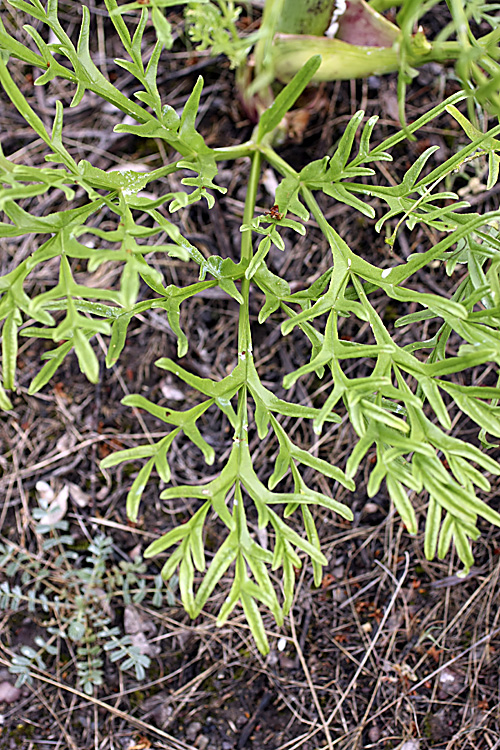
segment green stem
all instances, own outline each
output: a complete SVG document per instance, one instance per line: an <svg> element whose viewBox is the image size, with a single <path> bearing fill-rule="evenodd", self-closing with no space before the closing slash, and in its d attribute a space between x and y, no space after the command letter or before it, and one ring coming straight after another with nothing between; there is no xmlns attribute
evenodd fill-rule
<svg viewBox="0 0 500 750"><path fill-rule="evenodd" d="M332 39L320 36L288 35L276 35L274 39L273 52L273 69L275 77L280 81L288 82L311 56L318 53L322 55L322 64L313 77L314 82L337 80L345 80L389 73L399 69L401 62L401 53L397 50L397 45L389 47L366 47L348 43L336 38ZM414 48L407 49L407 63L417 67L430 62L442 62L458 59L462 56L464 48L456 41L432 42L427 51Z"/></svg>
<svg viewBox="0 0 500 750"><path fill-rule="evenodd" d="M239 309L238 344L238 360L247 363L252 354L252 345L249 310L250 282L243 274L241 290L243 301ZM261 165L261 154L256 150L253 155L245 202L243 220L244 224L250 223L254 215ZM238 396L238 420L235 432L235 439L247 444L248 434L247 387L245 383L240 390ZM252 239L252 231L248 230L242 233L240 264L243 269L247 268L253 256Z"/></svg>
<svg viewBox="0 0 500 750"><path fill-rule="evenodd" d="M284 159L277 154L271 146L267 145L261 145L260 151L262 155L270 165L276 169L283 177L291 176L298 179L299 175Z"/></svg>
<svg viewBox="0 0 500 750"><path fill-rule="evenodd" d="M248 408L247 399L248 401L247 385L243 384L238 393L237 422L234 435L234 439L238 444L238 466L241 467L241 461L242 457L241 453L243 446L248 452Z"/></svg>
<svg viewBox="0 0 500 750"><path fill-rule="evenodd" d="M255 151L252 156L252 163L249 177L247 194L246 195L243 219L244 224L250 223L253 218L255 210L256 198L260 176L261 162L261 152ZM252 243L252 232L249 230L242 233L241 248L241 262L246 268L253 256Z"/></svg>
<svg viewBox="0 0 500 750"><path fill-rule="evenodd" d="M270 61L272 54L272 40L281 17L284 0L268 0L265 4L260 28L259 39L254 50L255 66L258 76Z"/></svg>
<svg viewBox="0 0 500 750"><path fill-rule="evenodd" d="M402 5L403 0L368 0L368 5L374 10L381 13L390 8L393 7Z"/></svg>
<svg viewBox="0 0 500 750"><path fill-rule="evenodd" d="M255 143L251 140L245 142L245 143L223 148L215 148L213 151L216 161L233 160L244 157L249 157L256 151L257 147Z"/></svg>
<svg viewBox="0 0 500 750"><path fill-rule="evenodd" d="M470 31L467 17L462 0L450 0L449 4L455 24L457 39L463 51L467 49L471 46L469 39L469 33Z"/></svg>

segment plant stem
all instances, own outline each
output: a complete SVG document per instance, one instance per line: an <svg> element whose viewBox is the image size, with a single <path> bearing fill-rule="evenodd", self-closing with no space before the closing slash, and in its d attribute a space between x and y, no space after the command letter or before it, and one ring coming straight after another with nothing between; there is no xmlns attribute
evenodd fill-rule
<svg viewBox="0 0 500 750"><path fill-rule="evenodd" d="M252 156L252 162L245 202L243 221L244 224L250 223L253 217L255 209L256 198L260 175L261 161L261 152L255 151ZM250 230L242 232L241 249L241 256L240 260L243 265L247 267L252 258L252 234Z"/></svg>
<svg viewBox="0 0 500 750"><path fill-rule="evenodd" d="M223 148L215 148L213 151L216 161L233 160L244 157L250 157L256 150L256 144L251 140L245 142L245 143Z"/></svg>
<svg viewBox="0 0 500 750"><path fill-rule="evenodd" d="M291 176L299 178L299 174L281 157L275 152L273 148L268 145L262 145L260 149L261 153L268 163L278 171L283 176Z"/></svg>
<svg viewBox="0 0 500 750"><path fill-rule="evenodd" d="M274 40L273 56L275 78L287 83L312 55L320 53L322 57L322 64L313 77L314 82L337 80L348 80L354 78L364 78L370 75L381 75L398 70L400 63L400 54L397 47L365 47L351 44L335 38L303 36L299 35L277 35ZM457 59L464 52L458 41L432 43L428 52L412 52L408 57L409 65L418 66L431 62L441 62Z"/></svg>
<svg viewBox="0 0 500 750"><path fill-rule="evenodd" d="M243 302L240 306L239 318L238 341L238 356L244 360L252 352L252 345L249 312L250 280L243 276L242 280L241 293L243 298ZM243 223L249 223L253 217L260 174L261 156L259 152L254 152L252 159L252 163L245 203ZM243 268L247 268L253 256L252 239L252 230L247 230L242 232L241 243L241 257L240 262Z"/></svg>
<svg viewBox="0 0 500 750"><path fill-rule="evenodd" d="M249 313L250 281L243 274L241 290L243 301L239 309L238 344L238 360L246 362L252 354L252 344ZM256 150L252 156L252 161L244 208L243 223L250 223L254 215L257 191L259 182L261 165L261 154ZM248 438L247 387L245 383L240 390L238 396L238 420L235 432L235 439L246 444ZM240 263L243 268L247 268L253 256L252 239L252 230L242 231Z"/></svg>
<svg viewBox="0 0 500 750"><path fill-rule="evenodd" d="M403 0L368 0L368 5L374 10L381 13L390 8L393 7L402 5Z"/></svg>
<svg viewBox="0 0 500 750"><path fill-rule="evenodd" d="M281 17L284 0L266 0L263 13L259 37L254 51L255 65L257 75L269 64L272 53L272 40L278 24Z"/></svg>

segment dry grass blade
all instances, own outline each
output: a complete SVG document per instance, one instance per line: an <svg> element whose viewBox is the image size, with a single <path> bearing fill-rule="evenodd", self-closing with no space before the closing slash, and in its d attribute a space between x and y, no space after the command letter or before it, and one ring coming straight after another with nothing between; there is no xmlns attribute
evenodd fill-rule
<svg viewBox="0 0 500 750"><path fill-rule="evenodd" d="M175 737L153 725L146 723L126 712L109 705L103 701L88 695L72 687L54 679L47 675L41 673L40 671L33 669L30 674L34 679L76 696L85 702L103 710L132 724L141 730L157 736L169 742L172 750L196 750L193 746L175 738ZM10 662L0 656L0 663L6 667L10 666Z"/></svg>
<svg viewBox="0 0 500 750"><path fill-rule="evenodd" d="M333 745L328 723L326 722L322 707L319 701L316 689L313 682L297 636L294 617L292 611L290 611L289 619L293 642L295 647L311 693L312 698L320 719L327 743L328 750L332 749Z"/></svg>

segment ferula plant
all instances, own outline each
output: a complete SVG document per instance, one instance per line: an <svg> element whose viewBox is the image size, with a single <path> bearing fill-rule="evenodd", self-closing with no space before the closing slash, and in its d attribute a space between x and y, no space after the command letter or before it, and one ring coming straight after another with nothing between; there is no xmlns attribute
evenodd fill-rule
<svg viewBox="0 0 500 750"><path fill-rule="evenodd" d="M169 30L161 10L164 0L118 6L115 0L105 0L109 18L123 45L123 57L115 61L138 81L134 98L123 95L94 64L90 49L90 11L83 5L79 37L74 44L58 19L57 0L12 0L10 5L38 23L25 25L26 43L18 42L0 23L0 81L11 102L47 148L45 166L23 166L0 154L2 237L30 237L28 255L0 279L3 369L2 408L12 409L8 391L15 390L18 337L42 338L52 343L42 356L45 362L31 383L31 395L45 387L65 358L75 353L81 371L94 383L100 368L94 340L107 341L106 367L127 356L126 335L130 320L150 309L164 315L178 340L176 359L160 358L155 364L199 392L199 403L186 411L166 408L141 395L127 395L122 403L146 411L166 427L162 439L109 455L101 463L105 470L127 460L143 464L127 496L127 517L136 521L143 492L153 472L170 485L169 450L179 435L195 444L208 466L218 462L216 477L201 484L166 487L161 499L192 498L193 516L152 543L145 552L146 558L169 551L162 573L166 581L177 573L183 606L196 618L223 577L232 583L217 616L221 625L240 604L261 652L269 649L261 612L267 607L280 625L293 602L296 571L310 559L317 585L326 561L315 524L316 507L352 520L351 508L334 498L340 485L352 491L361 464L368 475L368 496L376 495L383 482L410 535L420 532L414 505L428 498L423 545L427 559L444 558L453 544L466 572L473 562L471 542L479 537L478 521L500 525L500 514L477 494L490 492L489 475L500 475L500 464L490 456L487 435L500 437L499 386L482 384L481 374L500 363L500 210L479 214L446 188L447 178L474 158L488 161L488 190L497 183L500 161L500 125L482 133L458 109L466 94L455 94L379 144L370 141L377 118L355 113L331 152L297 171L273 148L273 134L322 63L318 55L309 59L262 114L250 140L237 146L210 148L195 126L203 83L199 78L180 114L161 99L156 74ZM26 64L42 71L35 84L40 87L59 77L74 87L73 107L91 92L130 116L114 131L162 141L172 156L169 164L153 171L106 172L84 160L76 162L65 146L62 103L58 101L50 132L14 82L12 68ZM190 343L181 325L182 302L213 286L238 303L238 351L234 369L221 380L198 377L181 364ZM217 184L218 165L246 159L248 170L239 259L205 255L183 235L175 221L175 211L204 200L210 209L224 189ZM310 343L310 359L284 378L285 389L312 372L324 384L322 402L310 406L279 398L267 386L253 359L250 311L263 299L257 322L272 321L284 337L296 328ZM393 242L400 226L430 228L437 241L391 266L386 257L379 268L351 250L324 214L316 197L320 194L365 216L375 218L372 197L384 208L375 226ZM471 142L434 169L427 166L436 146L424 150L397 185L378 185L377 165L391 161L393 149L447 111ZM272 246L285 252L284 231L304 235L313 220L328 242L331 258L329 269L309 285L302 279L292 292L290 281L275 274L269 261ZM295 444L293 425L295 420L310 420L317 436L327 423L348 421L355 437L345 466L337 466ZM198 427L209 407L218 408L232 428L233 445L225 460L217 456ZM271 432L278 446L272 474L267 482L257 473L249 446L249 433L264 439ZM420 292L414 277L430 263L443 267L454 283L452 295ZM155 258L167 255L183 260L193 272L192 284L181 287L167 281L155 266ZM256 194L265 168L271 167L279 177L273 209L264 215L256 211ZM58 258L60 274L48 290L28 296L29 280L42 263ZM60 210L40 217L29 213L30 198L59 190L67 202ZM110 290L92 282L92 273L110 261L122 270L120 284ZM478 426L475 444L451 436L452 418L461 412ZM384 321L374 304L381 294L410 310L398 320ZM146 186L178 172L186 189L153 197ZM222 543L205 558L204 529L207 519L220 521ZM346 317L370 329L370 338L361 343L344 339L341 328ZM330 493L309 487L304 478L313 470L328 480ZM148 51L143 38L151 12L159 39ZM353 359L367 363L368 376L348 377ZM88 287L75 282L74 271L84 265L90 278ZM409 330L412 343L398 344L397 328ZM124 11L134 11L134 33Z"/></svg>
<svg viewBox="0 0 500 750"><path fill-rule="evenodd" d="M473 93L478 102L500 113L500 73L499 56L500 28L498 22L499 4L478 0L419 0L266 0L260 30L244 38L239 38L235 24L239 12L232 0L191 0L186 16L188 34L200 49L210 48L214 54L226 54L237 69L240 95L251 115L269 103L268 85L275 80L287 82L313 54L321 54L322 60L312 78L316 82L368 77L398 71L399 118L404 122L405 87L418 73L417 67L432 61L453 61L456 75L466 92ZM426 22L439 6L447 5L448 19L435 35L426 31ZM250 65L246 56L254 43L255 47ZM392 21L383 12L390 8L392 12Z"/></svg>

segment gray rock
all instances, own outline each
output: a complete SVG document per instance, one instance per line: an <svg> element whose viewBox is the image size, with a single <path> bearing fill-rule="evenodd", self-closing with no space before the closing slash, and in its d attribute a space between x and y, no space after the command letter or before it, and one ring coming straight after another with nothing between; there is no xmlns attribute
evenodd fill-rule
<svg viewBox="0 0 500 750"><path fill-rule="evenodd" d="M194 721L189 724L186 728L185 733L187 739L192 742L196 739L202 728L202 724L198 721Z"/></svg>
<svg viewBox="0 0 500 750"><path fill-rule="evenodd" d="M0 684L0 702L11 703L16 702L20 698L22 694L20 689L16 687L7 681L2 681Z"/></svg>
<svg viewBox="0 0 500 750"><path fill-rule="evenodd" d="M369 740L371 743L375 743L379 741L381 735L379 727L376 724L369 729L368 736Z"/></svg>

